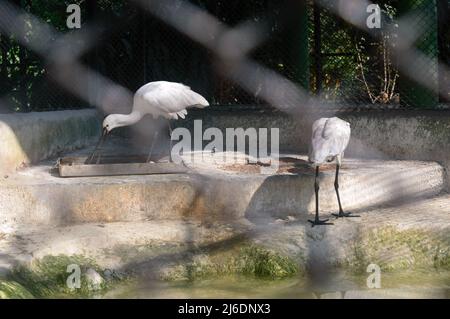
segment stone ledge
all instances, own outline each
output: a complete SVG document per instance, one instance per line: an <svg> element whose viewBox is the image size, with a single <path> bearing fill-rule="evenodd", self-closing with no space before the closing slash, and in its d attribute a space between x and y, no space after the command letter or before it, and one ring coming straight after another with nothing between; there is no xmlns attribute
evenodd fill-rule
<svg viewBox="0 0 450 319"><path fill-rule="evenodd" d="M291 218L258 220L253 223L245 219L237 219L227 222L204 223L191 220L160 220L107 223L87 223L63 227L31 226L4 233L0 241L0 265L8 269L20 262L29 263L34 260L50 255L83 255L96 261L99 265L110 269L131 271L172 280L185 279L186 269L195 270L194 277L213 275L215 269L229 261L229 257L238 256L241 248L254 247L276 253L287 258L299 266L300 271L319 269L331 270L340 268L353 273L366 273L366 268L371 262L379 265L383 272L426 269L450 270L450 216L447 208L450 201L449 194L398 206L365 210L360 212L361 217L335 220L333 226L312 228L307 221L308 216L299 216Z"/></svg>
<svg viewBox="0 0 450 319"><path fill-rule="evenodd" d="M0 225L15 225L36 224L57 226L85 222L105 222L188 219L206 221L268 218L295 215L307 216L314 211L314 175L308 172L264 174L256 173L239 173L224 170L211 164L198 167L194 164L196 174L143 175L92 177L80 178L61 178L50 174L50 166L39 166L20 171L6 179L0 179L0 202L2 209ZM401 161L380 161L347 159L341 170L341 197L345 208L353 212L358 212L372 206L401 201L407 201L426 196L433 196L442 192L444 187L444 170L439 164L431 162ZM323 213L336 212L338 208L334 187L334 168L321 172L321 209Z"/></svg>
<svg viewBox="0 0 450 319"><path fill-rule="evenodd" d="M39 162L45 159L63 152L72 150L92 144L93 140L99 133L99 123L96 110L88 109L82 110L71 110L65 111L43 112L21 113L0 115L0 174L6 174L12 172L18 168Z"/></svg>
<svg viewBox="0 0 450 319"><path fill-rule="evenodd" d="M280 150L303 153L307 152L310 139L312 121L318 118L337 116L351 123L352 131L352 137L346 155L353 157L387 159L433 161L439 162L447 170L446 181L448 190L450 186L450 150L449 146L450 136L450 112L446 110L427 110L421 111L415 110L363 111L359 112L349 111L327 111L321 110L313 114L306 112L304 116L296 118L283 113L269 110L221 111L215 110L211 112L206 110L192 110L186 120L176 121L175 126L182 126L192 129L194 119L203 119L203 129L210 127L216 127L220 129L241 127L248 128L276 127L280 128Z"/></svg>

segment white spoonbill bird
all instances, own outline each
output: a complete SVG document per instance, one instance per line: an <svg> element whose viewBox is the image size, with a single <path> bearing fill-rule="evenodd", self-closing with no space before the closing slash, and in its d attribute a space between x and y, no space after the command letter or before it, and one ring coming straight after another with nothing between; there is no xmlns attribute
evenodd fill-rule
<svg viewBox="0 0 450 319"><path fill-rule="evenodd" d="M150 114L155 118L162 117L168 120L182 118L184 119L187 114L187 108L192 107L203 108L209 106L208 101L202 96L194 91L189 87L183 84L179 83L163 81L156 81L147 83L138 89L134 95L132 111L130 114L111 114L105 117L102 126L103 130L102 135L88 162L92 161L94 155L97 150L103 143L107 134L111 132L115 128L132 125L141 120L146 114ZM158 132L156 131L147 160L149 161ZM169 128L171 132L170 121L169 123Z"/></svg>
<svg viewBox="0 0 450 319"><path fill-rule="evenodd" d="M308 161L314 165L316 169L315 178L315 193L316 211L314 220L309 220L313 226L318 225L328 225L333 223L327 223L328 219L322 220L319 219L319 183L318 179L319 173L319 168L322 164L336 160L336 172L334 185L339 206L339 214L332 214L337 217L358 217L357 215L353 215L350 213L345 213L342 208L339 192L339 182L338 184L339 169L343 160L344 152L349 142L351 131L349 123L336 117L330 118L321 118L313 123L312 130L312 139L310 148Z"/></svg>

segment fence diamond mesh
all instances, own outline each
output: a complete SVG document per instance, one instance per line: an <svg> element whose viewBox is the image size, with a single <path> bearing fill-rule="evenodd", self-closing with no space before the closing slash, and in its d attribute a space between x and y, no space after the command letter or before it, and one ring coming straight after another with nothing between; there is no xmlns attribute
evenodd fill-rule
<svg viewBox="0 0 450 319"><path fill-rule="evenodd" d="M224 1L190 0L191 4L214 17L222 26L232 28L250 22L260 26L263 40L246 54L254 62L253 91L247 90L224 74L217 65L216 53L154 14L142 9L138 1L105 0L101 1L45 1L41 0L21 1L12 1L23 10L34 15L63 33L70 33L66 26L66 8L69 3L80 3L83 14L83 25L100 23L108 30L95 39L95 45L80 57L80 61L104 76L132 91L148 81L165 80L186 83L205 96L215 105L229 105L234 108L251 107L264 108L271 104L258 91L265 83L258 83L258 72L269 69L321 99L321 106L331 105L349 108L437 108L444 105L450 96L448 72L442 71L449 64L449 1L387 0L377 2L383 14L382 27L368 32L351 24L338 14L338 1L278 1L274 0ZM37 111L88 107L91 103L65 90L48 75L46 62L26 45L20 44L16 36L4 33L0 37L0 97L8 106L9 111ZM419 70L429 84L427 88L401 72L397 55L393 54L399 36L398 19L406 15L418 35L411 47L424 54L427 58L414 60L410 68ZM165 10L164 4L154 10ZM178 19L184 19L181 11ZM31 28L27 32L37 32ZM57 39L47 39L51 43Z"/></svg>

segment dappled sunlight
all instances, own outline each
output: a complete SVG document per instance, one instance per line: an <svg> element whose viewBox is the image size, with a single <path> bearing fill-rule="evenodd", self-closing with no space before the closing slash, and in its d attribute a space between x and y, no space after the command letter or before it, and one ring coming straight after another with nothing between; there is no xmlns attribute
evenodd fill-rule
<svg viewBox="0 0 450 319"><path fill-rule="evenodd" d="M13 129L10 125L7 120L3 120L0 116L0 137L1 135L0 144L0 173L6 174L22 166L30 163L30 160L26 153L23 149L21 144ZM6 115L6 117L12 117L7 115Z"/></svg>
<svg viewBox="0 0 450 319"><path fill-rule="evenodd" d="M449 298L450 294L450 213L448 142L450 136L448 43L449 3L423 1L374 5L369 1L289 1L285 3L258 1L227 1L134 0L125 2L85 1L74 5L71 24L64 4L39 8L34 3L14 5L11 0L0 2L0 112L16 112L0 116L0 299L15 291L21 297L190 298ZM69 287L67 264L84 272L78 291ZM383 286L373 289L367 279L372 270L383 273ZM89 13L77 20L77 12Z"/></svg>

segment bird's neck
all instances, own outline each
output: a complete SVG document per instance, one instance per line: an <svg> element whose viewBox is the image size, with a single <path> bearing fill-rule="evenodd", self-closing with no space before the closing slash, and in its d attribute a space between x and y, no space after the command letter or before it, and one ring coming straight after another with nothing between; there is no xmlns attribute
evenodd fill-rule
<svg viewBox="0 0 450 319"><path fill-rule="evenodd" d="M142 119L143 115L141 112L135 111L133 111L129 114L122 114L118 115L118 118L120 122L120 126L126 126L135 124L137 122Z"/></svg>

